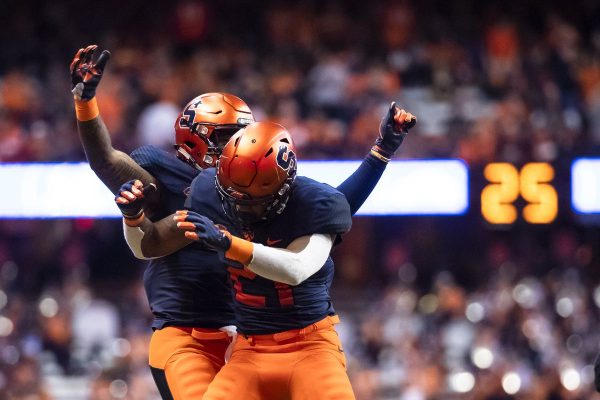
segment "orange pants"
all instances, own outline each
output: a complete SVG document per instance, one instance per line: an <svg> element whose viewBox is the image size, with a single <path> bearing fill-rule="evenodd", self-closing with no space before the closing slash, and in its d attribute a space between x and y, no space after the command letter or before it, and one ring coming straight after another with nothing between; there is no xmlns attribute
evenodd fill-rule
<svg viewBox="0 0 600 400"><path fill-rule="evenodd" d="M164 370L168 386L174 400L189 399L200 399L205 392L209 384L224 364L225 353L230 343L230 339L226 333L218 330L197 329L174 327L168 327L154 331L150 342L149 353L149 362L150 366L157 369Z"/></svg>
<svg viewBox="0 0 600 400"><path fill-rule="evenodd" d="M210 385L203 398L205 400L243 399L248 400L262 399L269 400L315 400L343 400L355 398L345 368L345 358L337 333L332 325L340 321L336 315L324 319L303 329L283 332L271 335L238 336L229 362L224 366Z"/></svg>

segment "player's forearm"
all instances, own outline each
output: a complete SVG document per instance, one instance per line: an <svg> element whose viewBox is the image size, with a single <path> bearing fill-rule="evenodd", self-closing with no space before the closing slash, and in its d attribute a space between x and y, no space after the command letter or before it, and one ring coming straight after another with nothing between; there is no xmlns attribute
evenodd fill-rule
<svg viewBox="0 0 600 400"><path fill-rule="evenodd" d="M174 253L192 242L184 236L183 232L176 228L176 224L173 220L172 215L154 223L143 214L134 220L124 218L124 233L126 241L132 252L137 258L144 259L149 259L161 257Z"/></svg>
<svg viewBox="0 0 600 400"><path fill-rule="evenodd" d="M145 170L126 154L113 148L108 130L99 114L97 117L87 121L78 120L78 128L80 139L90 166L102 182L115 194L122 183L134 179L140 179L145 185L156 182L152 175Z"/></svg>
<svg viewBox="0 0 600 400"><path fill-rule="evenodd" d="M116 151L113 147L108 129L104 123L101 116L100 115L90 120L83 121L78 119L77 123L80 139L87 157L91 165L96 165L106 163L112 153Z"/></svg>
<svg viewBox="0 0 600 400"><path fill-rule="evenodd" d="M215 225L213 221L205 216L190 210L182 210L176 212L174 219L177 228L182 230L187 238L198 241L215 250L224 253L225 258L231 266L245 268L267 279L292 285L298 285L318 271L325 263L333 245L333 237L328 234L315 234L303 236L295 239L285 249L269 247L234 236L227 231Z"/></svg>
<svg viewBox="0 0 600 400"><path fill-rule="evenodd" d="M113 148L109 132L100 115L96 97L90 100L74 99L75 113L76 114L79 137L90 165L94 170L98 168L103 168L110 163L110 158L116 150Z"/></svg>
<svg viewBox="0 0 600 400"><path fill-rule="evenodd" d="M127 224L127 220L123 217L123 228L125 240L134 256L139 259L151 259L156 257L145 256L145 255L142 249L142 243L146 233L140 226L132 226Z"/></svg>
<svg viewBox="0 0 600 400"><path fill-rule="evenodd" d="M90 163L91 167L99 178L112 192L116 194L119 188L122 183L134 179L140 179L145 186L151 183L157 184L158 183L154 177L143 168L136 163L129 155L115 149L106 159L102 159L94 164Z"/></svg>
<svg viewBox="0 0 600 400"><path fill-rule="evenodd" d="M333 242L330 235L318 234L312 234L314 235L301 237L295 240L285 249L274 248L254 243L252 259L247 268L258 275L271 280L280 282L295 286L303 282L319 270L325 263L331 250Z"/></svg>
<svg viewBox="0 0 600 400"><path fill-rule="evenodd" d="M370 152L365 158L357 170L342 183L337 188L346 198L350 206L351 214L354 215L363 204L372 192L379 181L387 165L386 161L378 158Z"/></svg>

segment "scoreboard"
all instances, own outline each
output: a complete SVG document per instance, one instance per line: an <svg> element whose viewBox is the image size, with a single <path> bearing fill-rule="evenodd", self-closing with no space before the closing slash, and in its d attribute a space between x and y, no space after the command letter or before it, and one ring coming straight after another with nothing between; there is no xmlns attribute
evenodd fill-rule
<svg viewBox="0 0 600 400"><path fill-rule="evenodd" d="M552 183L555 177L554 168L549 163L526 163L520 170L510 163L493 163L486 166L483 173L485 178L489 183L481 190L481 212L486 221L492 224L511 224L515 222L519 212L515 204L520 195L526 203L521 211L523 219L528 223L539 224L550 223L556 219L558 212L558 194Z"/></svg>
<svg viewBox="0 0 600 400"><path fill-rule="evenodd" d="M550 224L560 217L573 218L582 223L600 223L600 159L590 158L580 158L569 161L553 164L541 162L527 163L519 166L508 163L489 163L481 170L482 179L478 180L474 175L478 171L472 171L471 185L480 191L478 208L484 221L492 225L510 225L520 222L531 224Z"/></svg>
<svg viewBox="0 0 600 400"><path fill-rule="evenodd" d="M571 169L571 201L575 212L582 214L600 214L600 159L584 158L573 161Z"/></svg>
<svg viewBox="0 0 600 400"><path fill-rule="evenodd" d="M411 160L393 161L388 166L375 190L359 211L358 215L383 215L476 216L490 225L509 226L516 223L537 224L552 224L560 215L575 216L578 221L600 222L600 158L580 158L558 164L538 162L517 165L503 162L491 163L479 168L470 167L461 160L453 159ZM0 218L119 218L120 214L113 200L113 196L94 174L87 163L0 163L0 182L6 191L0 199ZM356 170L361 161L300 161L297 173L336 186Z"/></svg>

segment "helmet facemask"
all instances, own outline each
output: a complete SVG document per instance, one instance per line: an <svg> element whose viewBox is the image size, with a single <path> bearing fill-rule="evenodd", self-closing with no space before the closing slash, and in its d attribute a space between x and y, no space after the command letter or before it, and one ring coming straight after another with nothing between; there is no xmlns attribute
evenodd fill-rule
<svg viewBox="0 0 600 400"><path fill-rule="evenodd" d="M243 124L226 124L221 125L202 123L194 123L190 129L192 133L200 138L207 146L203 160L204 165L201 165L202 168L214 167L222 152L224 146L237 131L245 127Z"/></svg>
<svg viewBox="0 0 600 400"><path fill-rule="evenodd" d="M297 169L297 164L294 144L288 131L282 126L272 122L266 121L251 124L237 132L226 145L218 162L215 184L222 201L224 211L232 220L245 228L270 220L283 212L290 197Z"/></svg>
<svg viewBox="0 0 600 400"><path fill-rule="evenodd" d="M226 214L244 228L250 228L261 223L272 219L283 212L291 195L293 182L295 178L295 168L293 175L288 177L283 185L275 194L260 198L253 198L232 188L225 188L220 182L217 175L215 178L215 183L223 205L223 209Z"/></svg>
<svg viewBox="0 0 600 400"><path fill-rule="evenodd" d="M251 111L243 100L226 93L206 93L195 98L188 103L175 122L176 144L174 145L178 158L197 169L213 167L221 154L223 147L234 133L254 121Z"/></svg>

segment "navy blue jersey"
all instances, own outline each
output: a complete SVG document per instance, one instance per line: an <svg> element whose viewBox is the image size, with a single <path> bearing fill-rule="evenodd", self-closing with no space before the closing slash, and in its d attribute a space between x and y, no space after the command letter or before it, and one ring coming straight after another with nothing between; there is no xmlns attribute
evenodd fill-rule
<svg viewBox="0 0 600 400"><path fill-rule="evenodd" d="M216 253L203 249L200 245L192 244L168 256L151 260L144 273L144 284L149 303L154 316L153 328L160 329L166 326L179 326L209 328L215 328L235 324L235 317L230 292L230 285L228 275ZM173 154L152 146L143 146L130 153L134 161L154 176L160 183L160 201L149 206L148 215L155 221L183 208L187 191L192 180L198 175L199 171L180 160Z"/></svg>
<svg viewBox="0 0 600 400"><path fill-rule="evenodd" d="M250 239L254 242L274 247L284 248L299 237L317 233L338 235L350 230L351 220L350 208L343 194L330 186L305 177L297 177L292 187L291 196L282 214L255 227L253 232L243 232L224 214L220 199L215 188L215 169L208 169L201 174L192 182L191 195L186 204L187 207L212 219L215 223L224 225L234 235ZM334 272L333 262L330 256L321 269L296 287L263 278L247 270L231 267L227 268L233 283L233 293L238 329L245 334L267 334L305 327L334 313L329 291Z"/></svg>
<svg viewBox="0 0 600 400"><path fill-rule="evenodd" d="M153 204L150 210L145 211L155 221L163 218L182 208L186 198L186 193L192 181L200 171L178 159L174 154L153 146L142 146L133 151L130 155L134 161L157 179L164 190L158 191L161 195L159 204Z"/></svg>

